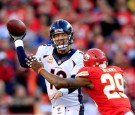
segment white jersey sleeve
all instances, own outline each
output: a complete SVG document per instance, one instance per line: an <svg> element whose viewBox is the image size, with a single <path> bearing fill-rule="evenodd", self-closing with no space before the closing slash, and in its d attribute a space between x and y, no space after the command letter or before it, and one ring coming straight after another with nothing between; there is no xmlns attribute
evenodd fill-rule
<svg viewBox="0 0 135 115"><path fill-rule="evenodd" d="M50 45L45 45L47 44L39 46L35 56L39 62L43 62L42 61L45 55L50 55L50 52L52 52L54 48Z"/></svg>
<svg viewBox="0 0 135 115"><path fill-rule="evenodd" d="M39 46L35 56L38 61L41 61L42 54L41 56L43 46L40 46L40 48Z"/></svg>
<svg viewBox="0 0 135 115"><path fill-rule="evenodd" d="M76 53L73 57L73 61L75 62L75 66L72 71L71 74L72 75L76 75L80 68L84 67L83 60L83 53L79 50L78 49Z"/></svg>

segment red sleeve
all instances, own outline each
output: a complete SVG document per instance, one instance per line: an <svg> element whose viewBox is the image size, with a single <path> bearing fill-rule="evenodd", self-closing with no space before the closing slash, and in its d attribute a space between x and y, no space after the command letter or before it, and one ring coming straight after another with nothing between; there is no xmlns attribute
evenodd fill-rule
<svg viewBox="0 0 135 115"><path fill-rule="evenodd" d="M77 74L76 77L82 77L86 78L90 75L89 74L88 68L84 67L80 69Z"/></svg>

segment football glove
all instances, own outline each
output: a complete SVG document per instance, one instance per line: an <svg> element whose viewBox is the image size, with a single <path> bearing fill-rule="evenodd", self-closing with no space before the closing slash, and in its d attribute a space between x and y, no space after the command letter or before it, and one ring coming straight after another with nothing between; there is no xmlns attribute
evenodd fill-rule
<svg viewBox="0 0 135 115"><path fill-rule="evenodd" d="M12 35L9 33L11 37L11 39L12 37L14 41L19 40L25 39L24 38L26 35L26 31L24 34L20 36L16 36Z"/></svg>

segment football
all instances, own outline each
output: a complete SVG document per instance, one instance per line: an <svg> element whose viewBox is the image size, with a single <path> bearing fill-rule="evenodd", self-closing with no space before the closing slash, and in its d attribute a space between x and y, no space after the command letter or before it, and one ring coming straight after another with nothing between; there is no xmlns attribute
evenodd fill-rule
<svg viewBox="0 0 135 115"><path fill-rule="evenodd" d="M24 23L20 20L18 19L11 19L13 20L9 20L7 23L7 28L10 34L14 36L19 36L23 35L26 31L26 27Z"/></svg>

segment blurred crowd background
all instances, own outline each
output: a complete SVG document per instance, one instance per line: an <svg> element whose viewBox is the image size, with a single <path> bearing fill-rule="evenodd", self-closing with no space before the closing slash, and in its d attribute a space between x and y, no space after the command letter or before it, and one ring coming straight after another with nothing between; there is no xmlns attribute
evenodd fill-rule
<svg viewBox="0 0 135 115"><path fill-rule="evenodd" d="M6 26L7 21L14 18L22 20L26 24L27 28L27 34L24 40L25 48L28 54L35 53L39 45L44 44L51 44L49 37L49 28L52 22L57 19L65 19L71 23L73 27L74 31L74 44L71 46L76 49L79 49L84 52L88 49L94 47L99 48L105 52L109 60L109 65L116 65L121 67L125 71L124 75L127 82L127 86L125 91L129 98L132 105L132 109L135 113L135 0L0 0L0 115L15 114L30 114L51 115L51 106L50 102L46 93L46 88L43 76L38 75L30 69L25 69L20 66L17 58L13 41L10 37L8 32ZM92 101L84 92L84 99L86 110L87 115L98 115L98 114Z"/></svg>

